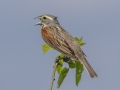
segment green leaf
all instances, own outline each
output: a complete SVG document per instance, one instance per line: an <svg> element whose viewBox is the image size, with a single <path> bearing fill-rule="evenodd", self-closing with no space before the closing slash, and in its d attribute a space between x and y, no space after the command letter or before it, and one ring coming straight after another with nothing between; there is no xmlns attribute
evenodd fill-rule
<svg viewBox="0 0 120 90"><path fill-rule="evenodd" d="M61 74L61 72L63 68L63 60L59 60L59 64L61 64L57 66L56 71L59 73L57 74Z"/></svg>
<svg viewBox="0 0 120 90"><path fill-rule="evenodd" d="M58 54L60 55L56 56L56 59L60 59L60 58L64 57L64 54L60 53L62 54ZM61 58L61 60L62 60L62 59Z"/></svg>
<svg viewBox="0 0 120 90"><path fill-rule="evenodd" d="M86 44L87 43L83 42L82 38L83 40L83 37L80 38L80 39L76 37L74 39L77 41L80 46L82 46Z"/></svg>
<svg viewBox="0 0 120 90"><path fill-rule="evenodd" d="M59 88L64 80L69 70L69 69L65 67L62 71L60 75L59 76L57 84L57 88Z"/></svg>
<svg viewBox="0 0 120 90"><path fill-rule="evenodd" d="M42 49L44 53L44 54L50 50L52 50L52 49L49 45L45 44L43 46L42 44Z"/></svg>
<svg viewBox="0 0 120 90"><path fill-rule="evenodd" d="M79 40L81 43L83 38L83 37L82 36Z"/></svg>
<svg viewBox="0 0 120 90"><path fill-rule="evenodd" d="M74 37L74 38L78 43L82 42L78 39L80 38Z"/></svg>
<svg viewBox="0 0 120 90"><path fill-rule="evenodd" d="M59 73L57 74L61 74L62 68L62 66L58 65L60 66L57 66L56 71Z"/></svg>
<svg viewBox="0 0 120 90"><path fill-rule="evenodd" d="M83 70L83 65L79 62L75 61L76 65L76 86L78 86L79 82L81 79L82 73L84 69Z"/></svg>
<svg viewBox="0 0 120 90"><path fill-rule="evenodd" d="M56 69L56 71L59 73L57 74L61 74L61 72L63 68L63 62L64 64L63 59L62 59L60 60L59 60L59 64ZM57 56L56 59L59 59L65 56L63 55L65 54L61 54Z"/></svg>
<svg viewBox="0 0 120 90"><path fill-rule="evenodd" d="M61 58L65 56L65 55L61 53L59 56L61 57Z"/></svg>
<svg viewBox="0 0 120 90"><path fill-rule="evenodd" d="M86 43L85 42L81 42L80 45L81 46L85 45Z"/></svg>
<svg viewBox="0 0 120 90"><path fill-rule="evenodd" d="M76 67L75 61L71 60L69 60L69 68L73 69L74 68Z"/></svg>

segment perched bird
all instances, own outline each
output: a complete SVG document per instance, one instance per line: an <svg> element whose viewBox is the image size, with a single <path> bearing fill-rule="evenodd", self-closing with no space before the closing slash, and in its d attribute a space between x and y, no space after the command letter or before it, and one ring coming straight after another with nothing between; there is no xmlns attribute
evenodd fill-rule
<svg viewBox="0 0 120 90"><path fill-rule="evenodd" d="M96 77L97 77L97 74L96 73L88 62L85 57L85 55L81 48L74 38L65 30L62 28L57 19L57 17L49 14L46 14L39 16L35 18L35 19L37 18L41 20L42 21L35 24L38 25L42 26L41 33L42 37L47 44L53 48L61 53L65 54L68 57L72 58L81 62L84 66L88 72L91 78Z"/></svg>

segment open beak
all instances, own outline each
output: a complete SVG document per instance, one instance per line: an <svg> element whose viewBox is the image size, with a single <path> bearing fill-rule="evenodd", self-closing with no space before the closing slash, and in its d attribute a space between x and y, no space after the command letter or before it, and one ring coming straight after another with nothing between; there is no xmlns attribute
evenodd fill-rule
<svg viewBox="0 0 120 90"><path fill-rule="evenodd" d="M42 25L41 22L39 22L34 25L35 26L40 25L41 26ZM36 17L33 19L40 19L41 20L40 16Z"/></svg>
<svg viewBox="0 0 120 90"><path fill-rule="evenodd" d="M41 21L41 16L37 16L39 17L35 17L34 19L40 19Z"/></svg>
<svg viewBox="0 0 120 90"><path fill-rule="evenodd" d="M34 26L41 25L42 25L41 22L39 22L34 25Z"/></svg>

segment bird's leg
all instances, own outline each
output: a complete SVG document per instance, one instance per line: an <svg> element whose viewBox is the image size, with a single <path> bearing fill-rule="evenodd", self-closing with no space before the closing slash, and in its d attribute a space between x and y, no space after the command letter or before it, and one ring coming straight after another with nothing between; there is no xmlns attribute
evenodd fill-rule
<svg viewBox="0 0 120 90"><path fill-rule="evenodd" d="M58 61L61 60L61 57L59 56L55 59L55 63L56 63L60 62Z"/></svg>
<svg viewBox="0 0 120 90"><path fill-rule="evenodd" d="M66 56L64 56L63 59L63 61L68 63L70 59L70 57Z"/></svg>
<svg viewBox="0 0 120 90"><path fill-rule="evenodd" d="M59 56L55 59L55 63L58 63L58 65L62 65L59 63L59 59L60 60L64 58Z"/></svg>
<svg viewBox="0 0 120 90"><path fill-rule="evenodd" d="M59 60L63 59L63 61L68 63L70 59L70 57L66 56L60 57L62 56L58 56L55 61L55 63L59 63L58 65L60 65L59 61Z"/></svg>

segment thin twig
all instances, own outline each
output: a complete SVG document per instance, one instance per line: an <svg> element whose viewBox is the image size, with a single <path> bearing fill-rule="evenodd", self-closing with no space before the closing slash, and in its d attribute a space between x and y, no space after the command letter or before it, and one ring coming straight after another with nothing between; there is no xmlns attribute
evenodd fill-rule
<svg viewBox="0 0 120 90"><path fill-rule="evenodd" d="M55 75L56 69L58 65L58 62L55 62L55 64L53 68L52 77L50 85L50 90L52 90L54 79L55 81Z"/></svg>
<svg viewBox="0 0 120 90"><path fill-rule="evenodd" d="M52 90L54 79L55 81L55 74L57 66L60 64L59 61L59 60L63 59L65 61L63 62L68 62L70 58L63 56L65 57L61 57L59 56L55 61L55 63L53 67L52 77L50 85L50 90Z"/></svg>

